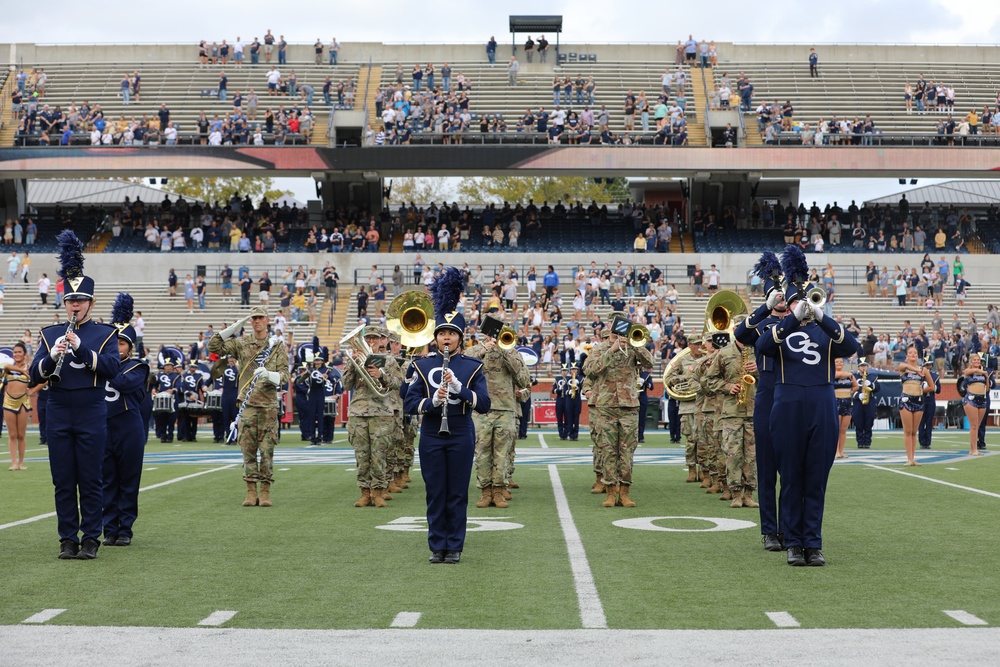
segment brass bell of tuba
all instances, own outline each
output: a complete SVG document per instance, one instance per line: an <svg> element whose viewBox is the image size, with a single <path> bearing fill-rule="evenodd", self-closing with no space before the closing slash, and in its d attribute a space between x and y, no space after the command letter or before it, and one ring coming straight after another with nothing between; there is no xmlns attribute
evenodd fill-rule
<svg viewBox="0 0 1000 667"><path fill-rule="evenodd" d="M690 348L684 348L681 352L676 355L669 362L664 370L663 379L663 383L666 393L672 398L678 401L683 402L694 400L697 395L697 388L691 379L679 376L675 376L671 377L671 372L676 365L681 364L683 359L687 356L691 354Z"/></svg>
<svg viewBox="0 0 1000 667"><path fill-rule="evenodd" d="M721 290L711 297L706 307L706 335L725 332L731 333L735 328L734 320L737 316L747 314L748 310L746 303L736 292L729 290Z"/></svg>

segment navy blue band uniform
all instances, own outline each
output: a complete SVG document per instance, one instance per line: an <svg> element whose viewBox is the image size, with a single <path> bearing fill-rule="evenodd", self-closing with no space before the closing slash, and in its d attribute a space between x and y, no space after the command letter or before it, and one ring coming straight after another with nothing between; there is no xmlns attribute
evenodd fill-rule
<svg viewBox="0 0 1000 667"><path fill-rule="evenodd" d="M836 401L838 417L847 416L851 416L853 409L853 395L852 391L853 383L851 377L836 378L833 383Z"/></svg>
<svg viewBox="0 0 1000 667"><path fill-rule="evenodd" d="M177 432L178 440L182 442L196 442L199 413L202 404L203 378L201 372L195 367L189 367L189 371L181 376L179 381L178 390L175 394L178 409L177 426Z"/></svg>
<svg viewBox="0 0 1000 667"><path fill-rule="evenodd" d="M859 386L853 397L852 414L852 420L854 425L856 442L859 449L869 449L872 442L874 422L877 410L876 400L881 388L878 378L870 370L865 373L857 370L854 374ZM869 390L868 395L869 399L866 404L863 399L866 385ZM868 364L864 363L861 368L867 368Z"/></svg>
<svg viewBox="0 0 1000 667"><path fill-rule="evenodd" d="M990 380L985 371L976 371L965 376L966 395L962 400L963 405L969 405L977 409L987 409L987 395L990 385Z"/></svg>
<svg viewBox="0 0 1000 667"><path fill-rule="evenodd" d="M104 503L104 529L105 543L118 543L123 538L127 538L126 545L133 536L133 525L138 515L138 494L140 486L144 449L147 440L150 405L149 396L145 389L149 373L148 365L136 359L128 359L121 364L118 374L106 384L108 409L107 422L108 434L103 471Z"/></svg>
<svg viewBox="0 0 1000 667"><path fill-rule="evenodd" d="M642 370L639 376L639 381L641 385L638 392L639 408L638 442L644 442L644 436L646 424L648 407L649 403L648 392L653 389L653 381L651 373L646 370Z"/></svg>
<svg viewBox="0 0 1000 667"><path fill-rule="evenodd" d="M924 406L924 410L922 418L918 428L918 441L921 448L926 449L930 448L931 444L935 416L937 405L937 401L934 395L939 395L941 391L941 384L939 375L932 369L930 375L934 390L933 394L925 394Z"/></svg>
<svg viewBox="0 0 1000 667"><path fill-rule="evenodd" d="M563 374L554 379L551 390L551 394L555 400L555 406L558 435L560 440L566 440L568 436L566 426L566 418L564 398L566 394L566 389L568 381L568 373L564 366Z"/></svg>
<svg viewBox="0 0 1000 667"><path fill-rule="evenodd" d="M902 393L900 399L900 409L910 412L922 412L924 408L924 397L923 390L924 378L922 374L911 371L904 371L900 376L902 387Z"/></svg>
<svg viewBox="0 0 1000 667"><path fill-rule="evenodd" d="M169 366L157 374L154 398L154 411L155 433L162 443L173 443L175 424L177 417L177 395L180 390L180 375ZM155 397L162 394L165 398L156 400Z"/></svg>

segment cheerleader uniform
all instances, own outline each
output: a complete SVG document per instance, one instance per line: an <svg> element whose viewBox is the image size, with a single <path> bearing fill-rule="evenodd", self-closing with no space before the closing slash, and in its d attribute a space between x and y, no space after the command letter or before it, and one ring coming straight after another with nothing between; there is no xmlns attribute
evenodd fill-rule
<svg viewBox="0 0 1000 667"><path fill-rule="evenodd" d="M853 408L852 389L852 377L835 379L833 383L838 417L851 416Z"/></svg>
<svg viewBox="0 0 1000 667"><path fill-rule="evenodd" d="M985 372L976 372L970 374L965 377L965 384L967 392L962 401L963 405L970 405L977 409L987 409L987 397L986 393L989 382Z"/></svg>
<svg viewBox="0 0 1000 667"><path fill-rule="evenodd" d="M27 374L17 370L12 367L9 367L3 371L2 376L6 383L6 389L3 399L3 409L10 412L19 413L23 411L32 412L30 397L28 391L29 376Z"/></svg>
<svg viewBox="0 0 1000 667"><path fill-rule="evenodd" d="M900 408L912 412L923 412L924 397L922 391L924 378L921 374L910 371L901 374L901 378L903 390L900 403ZM918 394L907 393L908 383L915 383L908 386L917 388Z"/></svg>

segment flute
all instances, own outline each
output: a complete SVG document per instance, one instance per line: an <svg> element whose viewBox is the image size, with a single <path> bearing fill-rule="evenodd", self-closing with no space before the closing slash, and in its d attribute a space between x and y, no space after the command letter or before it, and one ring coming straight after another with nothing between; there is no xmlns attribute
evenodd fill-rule
<svg viewBox="0 0 1000 667"><path fill-rule="evenodd" d="M446 394L442 408L442 416L439 431L439 435L450 435L450 431L448 421L448 408L450 387L446 382L445 377L448 371L449 361L450 357L449 348L446 344L443 351L443 356L441 382L446 388Z"/></svg>

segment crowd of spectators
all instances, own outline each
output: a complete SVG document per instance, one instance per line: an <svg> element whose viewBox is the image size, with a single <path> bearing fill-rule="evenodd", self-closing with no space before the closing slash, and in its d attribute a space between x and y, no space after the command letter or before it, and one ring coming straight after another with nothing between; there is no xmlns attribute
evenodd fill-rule
<svg viewBox="0 0 1000 667"><path fill-rule="evenodd" d="M282 34L276 38L269 28L262 40L256 35L250 43L245 43L239 35L231 45L224 38L220 44L214 40L210 46L206 40L200 40L198 47L198 60L200 65L205 66L227 65L231 63L239 68L248 60L250 65L269 64L275 59L278 65L287 64L289 45ZM314 65L323 65L325 52L330 66L338 64L341 45L335 36L326 45L321 38L317 38L316 42L309 47Z"/></svg>

